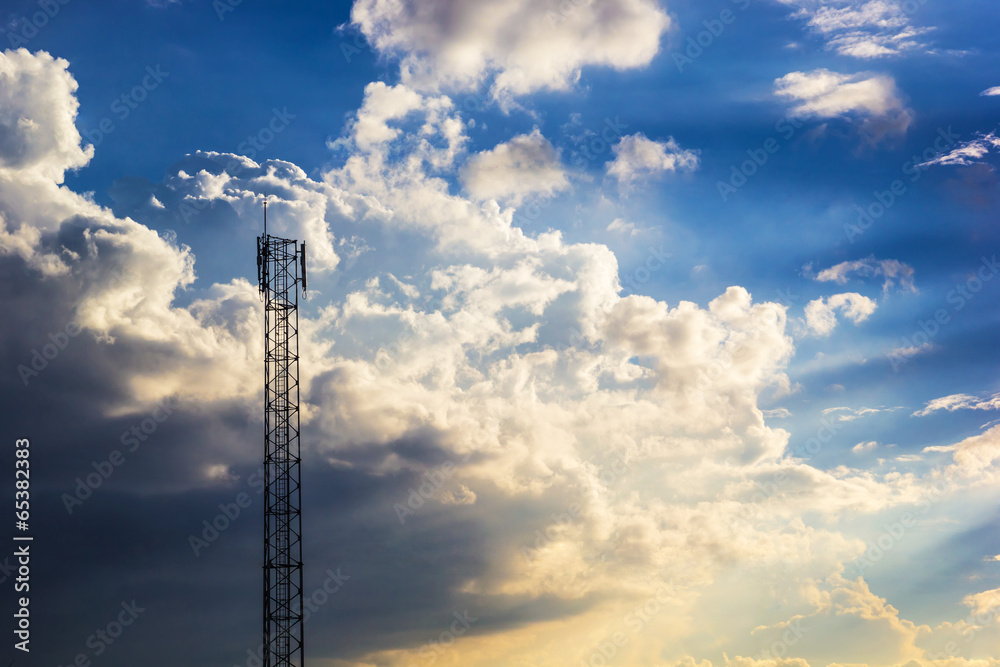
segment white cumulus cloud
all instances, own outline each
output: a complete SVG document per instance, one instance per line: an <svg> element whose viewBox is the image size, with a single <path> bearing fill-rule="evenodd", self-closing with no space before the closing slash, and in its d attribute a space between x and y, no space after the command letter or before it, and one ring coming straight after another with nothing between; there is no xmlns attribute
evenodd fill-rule
<svg viewBox="0 0 1000 667"><path fill-rule="evenodd" d="M805 308L806 324L811 333L818 336L827 336L836 328L838 312L849 319L856 325L866 320L878 308L875 301L857 293L844 293L810 301Z"/></svg>
<svg viewBox="0 0 1000 667"><path fill-rule="evenodd" d="M681 148L672 136L665 141L651 140L641 133L625 136L613 147L614 159L607 164L606 169L609 176L616 178L623 188L628 188L638 181L665 172L691 171L697 169L700 161L698 151Z"/></svg>
<svg viewBox="0 0 1000 667"><path fill-rule="evenodd" d="M443 0L357 0L352 9L351 20L381 52L400 56L404 83L419 89L446 87L473 89L492 76L492 94L501 100L542 89L563 90L572 86L585 66L605 66L620 70L646 66L659 51L661 35L672 25L669 17L656 0L594 0L586 2L499 0L472 3Z"/></svg>
<svg viewBox="0 0 1000 667"><path fill-rule="evenodd" d="M32 171L57 183L62 183L64 171L84 166L93 155L93 146L80 146L81 137L74 123L79 105L75 95L77 84L67 70L69 62L42 52L33 55L23 48L0 53L0 169L16 169L22 172Z"/></svg>
<svg viewBox="0 0 1000 667"><path fill-rule="evenodd" d="M945 471L948 475L956 479L972 481L977 483L994 484L1000 481L1000 435L1000 426L995 426L984 432L952 445L924 447L924 452L943 452L952 454L953 462Z"/></svg>
<svg viewBox="0 0 1000 667"><path fill-rule="evenodd" d="M519 205L527 195L536 194L546 196L568 188L569 181L553 146L536 128L532 133L519 135L486 151L474 155L464 165L460 173L462 184L473 197L479 199L494 199Z"/></svg>
<svg viewBox="0 0 1000 667"><path fill-rule="evenodd" d="M795 115L827 118L836 117L851 113L859 113L869 115L884 115L901 109L903 105L893 79L889 76L866 73L851 75L841 74L825 69L819 69L809 72L792 72L774 81L776 95L789 98L795 105L792 110Z"/></svg>
<svg viewBox="0 0 1000 667"><path fill-rule="evenodd" d="M891 76L866 72L848 75L821 68L807 72L794 71L774 81L775 94L788 100L792 105L790 112L794 116L824 119L833 118L856 118L861 120L861 131L876 141L887 135L905 133L913 119L913 112L906 107L894 80Z"/></svg>

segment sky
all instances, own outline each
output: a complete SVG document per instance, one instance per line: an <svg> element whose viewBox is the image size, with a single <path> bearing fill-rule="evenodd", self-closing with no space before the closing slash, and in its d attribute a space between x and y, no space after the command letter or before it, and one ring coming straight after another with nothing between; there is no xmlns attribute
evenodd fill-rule
<svg viewBox="0 0 1000 667"><path fill-rule="evenodd" d="M17 450L30 449L30 654L14 649L18 541L0 554L6 665L256 666L261 635L263 317L254 261L267 198L269 232L308 243L309 291L300 308L306 656L313 667L816 667L829 665L995 667L1000 664L1000 251L1000 51L995 41L1000 9L994 2L922 0L371 0L283 3L260 0L7 0L0 11L0 333L4 506L14 507Z"/></svg>

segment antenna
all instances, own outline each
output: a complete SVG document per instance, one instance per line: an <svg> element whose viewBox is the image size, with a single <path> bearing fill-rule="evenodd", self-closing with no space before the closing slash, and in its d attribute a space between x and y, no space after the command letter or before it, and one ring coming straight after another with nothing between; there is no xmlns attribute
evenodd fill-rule
<svg viewBox="0 0 1000 667"><path fill-rule="evenodd" d="M301 265L301 280L303 292L307 291L306 270L306 243L303 241L301 245L300 259Z"/></svg>

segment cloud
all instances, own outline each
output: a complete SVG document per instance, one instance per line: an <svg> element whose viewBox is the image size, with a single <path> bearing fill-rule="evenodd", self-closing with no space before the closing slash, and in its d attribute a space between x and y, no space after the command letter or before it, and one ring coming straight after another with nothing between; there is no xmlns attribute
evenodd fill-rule
<svg viewBox="0 0 1000 667"><path fill-rule="evenodd" d="M822 282L835 282L842 285L847 283L851 274L857 274L864 277L884 277L883 292L887 293L898 281L901 289L916 293L917 291L913 281L915 270L910 266L897 260L876 260L873 256L862 260L845 261L821 271L815 276L815 280Z"/></svg>
<svg viewBox="0 0 1000 667"><path fill-rule="evenodd" d="M807 26L827 42L827 49L835 50L838 54L861 59L871 59L896 55L927 47L919 38L929 32L932 28L918 28L911 23L906 1L900 0L777 0L783 4L798 8L793 17L807 20Z"/></svg>
<svg viewBox="0 0 1000 667"><path fill-rule="evenodd" d="M886 356L891 360L895 360L906 359L935 350L936 346L929 342L918 346L912 346L893 348Z"/></svg>
<svg viewBox="0 0 1000 667"><path fill-rule="evenodd" d="M822 414L845 413L837 416L837 422L846 422L855 420L865 416L887 412L892 412L901 409L900 407L886 408L873 408L863 407L858 409L854 409L846 407L835 407L822 410Z"/></svg>
<svg viewBox="0 0 1000 667"><path fill-rule="evenodd" d="M518 135L490 150L481 152L471 157L462 168L460 175L463 186L475 199L494 199L516 205L521 203L526 196L533 194L547 196L569 188L568 178L560 163L557 152L537 128L530 134Z"/></svg>
<svg viewBox="0 0 1000 667"><path fill-rule="evenodd" d="M869 441L863 442L857 444L852 448L852 452L859 454L872 450L878 447L879 442L875 441Z"/></svg>
<svg viewBox="0 0 1000 667"><path fill-rule="evenodd" d="M839 74L826 69L819 69L809 72L792 72L774 81L776 95L789 98L799 104L791 110L795 115L825 118L837 117L852 113L867 115L883 115L903 108L894 80L889 76L866 73L851 75Z"/></svg>
<svg viewBox="0 0 1000 667"><path fill-rule="evenodd" d="M959 410L993 410L1000 409L1000 393L986 399L982 399L966 394L954 394L929 401L921 410L914 412L912 416L925 416L941 410L952 412Z"/></svg>
<svg viewBox="0 0 1000 667"><path fill-rule="evenodd" d="M991 626L992 609L977 617L979 597L970 595L964 602L974 610L968 619L933 627L908 620L885 598L876 595L862 578L850 579L838 574L803 586L802 603L795 606L795 614L786 611L778 617L784 620L755 627L757 642L753 649L730 659L728 650L721 661L698 660L693 656L665 663L673 667L800 667L849 664L861 667L893 665L897 667L996 667L1000 662L991 656L991 644L996 632ZM832 662L826 656L832 653L842 657ZM991 591L982 592L983 599L990 600ZM852 637L844 646L845 632ZM940 650L947 645L949 653Z"/></svg>
<svg viewBox="0 0 1000 667"><path fill-rule="evenodd" d="M443 0L358 0L352 8L351 19L379 51L400 57L403 83L420 90L444 87L470 91L491 77L493 96L502 101L537 90L565 90L573 86L585 66L604 66L620 70L647 66L658 52L660 37L672 25L667 13L653 0L597 0L593 2L568 3L555 0L527 3L516 0L491 0L485 3L466 3Z"/></svg>
<svg viewBox="0 0 1000 667"><path fill-rule="evenodd" d="M606 231L619 233L626 236L633 237L640 233L641 230L633 223L625 221L623 218L616 218L606 227Z"/></svg>
<svg viewBox="0 0 1000 667"><path fill-rule="evenodd" d="M875 141L887 135L905 133L913 119L913 112L906 108L892 77L866 72L850 75L837 73L826 69L819 69L808 72L795 71L774 81L775 95L789 99L793 106L790 112L793 116L816 118L832 118L853 117L862 118L861 131Z"/></svg>
<svg viewBox="0 0 1000 667"><path fill-rule="evenodd" d="M985 90L980 93L981 96L1000 96L1000 86L996 86Z"/></svg>
<svg viewBox="0 0 1000 667"><path fill-rule="evenodd" d="M856 325L866 320L878 308L875 301L856 293L844 293L810 301L805 308L806 324L813 334L819 336L827 336L835 329L837 321L836 314L838 310Z"/></svg>
<svg viewBox="0 0 1000 667"><path fill-rule="evenodd" d="M452 100L445 96L423 95L403 84L389 86L382 82L372 82L365 87L364 101L349 126L349 136L329 143L332 148L352 148L382 165L388 159L387 146L400 137L407 148L418 161L414 167L426 164L437 169L450 167L467 142L461 118L456 114ZM423 123L405 133L401 126L405 120L423 116Z"/></svg>
<svg viewBox="0 0 1000 667"><path fill-rule="evenodd" d="M665 141L652 141L641 133L625 136L613 147L614 159L606 165L607 175L616 178L621 186L627 189L637 182L664 172L693 171L698 168L700 162L698 152L694 150L682 149L671 136Z"/></svg>
<svg viewBox="0 0 1000 667"><path fill-rule="evenodd" d="M951 479L975 481L984 484L994 484L1000 480L1000 443L1000 426L994 426L985 432L968 438L954 445L924 447L923 452L940 452L952 454L953 463L944 471Z"/></svg>
<svg viewBox="0 0 1000 667"><path fill-rule="evenodd" d="M32 173L61 184L65 172L85 165L93 155L93 146L80 146L81 137L75 125L78 103L74 94L78 84L68 72L68 61L42 52L31 54L24 48L0 53L0 169Z"/></svg>
<svg viewBox="0 0 1000 667"><path fill-rule="evenodd" d="M970 608L970 615L984 619L1000 619L1000 588L984 591L967 596L963 599L963 603ZM992 560L1000 561L1000 557L996 557Z"/></svg>
<svg viewBox="0 0 1000 667"><path fill-rule="evenodd" d="M957 148L948 153L941 155L919 165L919 167L942 166L954 165L965 166L984 163L984 158L996 150L1000 149L1000 138L992 131L988 134L979 133L979 138L963 143Z"/></svg>

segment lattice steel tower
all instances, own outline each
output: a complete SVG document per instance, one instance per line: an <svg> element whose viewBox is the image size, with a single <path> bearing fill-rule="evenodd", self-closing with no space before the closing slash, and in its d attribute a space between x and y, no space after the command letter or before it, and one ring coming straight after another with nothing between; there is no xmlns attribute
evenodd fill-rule
<svg viewBox="0 0 1000 667"><path fill-rule="evenodd" d="M298 323L298 285L306 290L305 243L299 247L296 241L268 235L266 228L266 199L264 209L264 233L258 239L258 279L265 315L264 463L265 477L265 520L263 581L264 603L263 628L263 667L300 667L304 666L303 631L303 596L301 506Z"/></svg>

